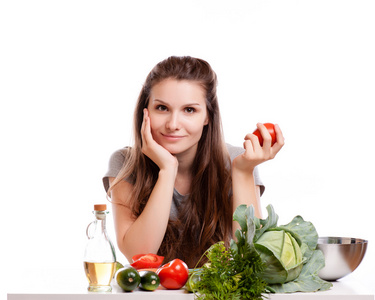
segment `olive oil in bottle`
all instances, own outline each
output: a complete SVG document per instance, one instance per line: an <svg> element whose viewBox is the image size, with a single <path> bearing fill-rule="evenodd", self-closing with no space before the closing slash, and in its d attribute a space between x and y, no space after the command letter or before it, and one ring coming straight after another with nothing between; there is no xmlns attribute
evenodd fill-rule
<svg viewBox="0 0 375 300"><path fill-rule="evenodd" d="M117 263L104 263L92 262L88 262L84 261L84 267L86 275L87 278L89 282L89 286L90 286L96 289L104 288L110 285L114 272L116 264Z"/></svg>
<svg viewBox="0 0 375 300"><path fill-rule="evenodd" d="M112 289L110 284L116 269L116 257L114 248L108 236L106 229L106 216L107 212L105 203L101 205L94 205L94 210L95 220L88 225L86 232L88 238L88 242L85 250L84 261L84 268L89 284L88 291L93 292L111 292Z"/></svg>

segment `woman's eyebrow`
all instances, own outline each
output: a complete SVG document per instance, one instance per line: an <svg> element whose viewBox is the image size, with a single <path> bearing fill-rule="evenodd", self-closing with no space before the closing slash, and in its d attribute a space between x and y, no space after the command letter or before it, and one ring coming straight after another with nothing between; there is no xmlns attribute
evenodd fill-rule
<svg viewBox="0 0 375 300"><path fill-rule="evenodd" d="M158 99L154 99L153 102L158 102L164 105L168 105L170 104L162 100ZM184 106L200 106L202 105L196 102L191 102L193 103L184 104Z"/></svg>
<svg viewBox="0 0 375 300"><path fill-rule="evenodd" d="M154 99L153 102L159 102L163 104L169 104L167 103L162 100L158 99Z"/></svg>

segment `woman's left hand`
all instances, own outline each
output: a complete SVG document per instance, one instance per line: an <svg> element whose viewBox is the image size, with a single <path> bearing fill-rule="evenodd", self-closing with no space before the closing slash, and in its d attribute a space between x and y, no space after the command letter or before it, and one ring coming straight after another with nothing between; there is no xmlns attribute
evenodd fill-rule
<svg viewBox="0 0 375 300"><path fill-rule="evenodd" d="M243 144L245 151L242 155L237 156L233 161L233 168L245 172L253 172L254 168L258 165L266 161L273 159L279 151L280 151L284 144L284 138L281 131L280 127L275 123L276 143L271 147L272 139L266 127L262 123L258 123L257 126L263 138L263 146L260 145L258 137L255 135L250 133L245 136L245 140Z"/></svg>

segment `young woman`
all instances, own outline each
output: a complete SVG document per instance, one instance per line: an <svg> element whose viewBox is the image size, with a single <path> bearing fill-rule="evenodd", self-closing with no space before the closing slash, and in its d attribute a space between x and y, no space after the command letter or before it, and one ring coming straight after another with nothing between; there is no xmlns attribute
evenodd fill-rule
<svg viewBox="0 0 375 300"><path fill-rule="evenodd" d="M110 159L109 169L103 180L105 188L111 198L118 247L130 262L133 255L143 253L153 253L165 256L165 262L178 257L185 261L189 267L194 267L202 255L214 242L223 241L228 245L238 225L232 221L233 212L239 204L253 205L257 216L261 217L260 196L264 189L255 166L273 158L283 146L284 140L279 127L275 125L277 141L271 148L271 138L266 128L261 124L256 124L264 139L262 148L256 135L247 134L241 147L234 147L224 143L216 89L217 83L216 74L205 60L189 57L170 57L155 66L149 74L140 93L134 114L134 145L115 152Z"/></svg>

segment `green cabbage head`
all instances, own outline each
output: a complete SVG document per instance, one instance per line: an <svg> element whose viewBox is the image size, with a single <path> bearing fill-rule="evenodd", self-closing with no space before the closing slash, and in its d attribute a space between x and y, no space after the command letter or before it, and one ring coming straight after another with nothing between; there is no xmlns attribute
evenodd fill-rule
<svg viewBox="0 0 375 300"><path fill-rule="evenodd" d="M270 284L282 284L294 280L300 275L303 265L303 255L300 247L295 238L289 232L282 230L272 230L263 233L255 243L255 247L257 250L266 266L263 277L264 280Z"/></svg>

